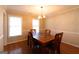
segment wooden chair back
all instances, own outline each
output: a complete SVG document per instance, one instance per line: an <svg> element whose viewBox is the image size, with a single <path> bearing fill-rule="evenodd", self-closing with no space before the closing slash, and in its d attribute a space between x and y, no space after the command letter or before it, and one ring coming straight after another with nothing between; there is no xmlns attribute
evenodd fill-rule
<svg viewBox="0 0 79 59"><path fill-rule="evenodd" d="M59 33L58 32L55 36L55 48L57 51L57 53L60 53L60 46L63 35L63 32Z"/></svg>
<svg viewBox="0 0 79 59"><path fill-rule="evenodd" d="M29 47L31 48L35 48L38 44L39 46L39 43L37 39L33 38L33 36L32 32L29 32L28 34L28 38L27 42Z"/></svg>
<svg viewBox="0 0 79 59"><path fill-rule="evenodd" d="M32 47L32 41L33 37L32 32L28 32L27 43L30 48Z"/></svg>
<svg viewBox="0 0 79 59"><path fill-rule="evenodd" d="M35 33L36 33L36 29L31 29L30 32Z"/></svg>
<svg viewBox="0 0 79 59"><path fill-rule="evenodd" d="M45 30L45 34L51 34L51 30L47 29Z"/></svg>

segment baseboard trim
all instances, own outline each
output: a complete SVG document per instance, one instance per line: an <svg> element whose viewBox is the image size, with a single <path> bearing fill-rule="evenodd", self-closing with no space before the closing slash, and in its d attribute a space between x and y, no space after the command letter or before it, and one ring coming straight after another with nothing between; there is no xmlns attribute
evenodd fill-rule
<svg viewBox="0 0 79 59"><path fill-rule="evenodd" d="M27 40L25 38L24 40L20 40L13 42L7 43L5 46L9 44L17 43L23 41Z"/></svg>
<svg viewBox="0 0 79 59"><path fill-rule="evenodd" d="M65 43L75 47L79 48L79 45L72 44L67 42L62 41L62 43Z"/></svg>

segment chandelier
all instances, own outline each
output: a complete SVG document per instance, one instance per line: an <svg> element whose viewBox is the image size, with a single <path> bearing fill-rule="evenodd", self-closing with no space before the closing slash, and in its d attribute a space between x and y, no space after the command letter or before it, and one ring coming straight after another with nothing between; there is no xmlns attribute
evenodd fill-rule
<svg viewBox="0 0 79 59"><path fill-rule="evenodd" d="M45 15L43 13L43 6L39 7L41 8L41 15L37 17L40 19L46 18L45 17Z"/></svg>

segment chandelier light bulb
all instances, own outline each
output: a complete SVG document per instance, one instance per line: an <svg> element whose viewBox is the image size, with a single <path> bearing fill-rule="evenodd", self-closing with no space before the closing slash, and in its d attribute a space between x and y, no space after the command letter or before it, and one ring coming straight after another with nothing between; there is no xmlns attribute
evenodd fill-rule
<svg viewBox="0 0 79 59"><path fill-rule="evenodd" d="M45 16L42 17L45 18Z"/></svg>
<svg viewBox="0 0 79 59"><path fill-rule="evenodd" d="M38 16L38 19L41 19L41 16Z"/></svg>
<svg viewBox="0 0 79 59"><path fill-rule="evenodd" d="M38 16L38 20L39 19L45 18L45 15L43 15L43 6L39 7L41 8L41 16Z"/></svg>

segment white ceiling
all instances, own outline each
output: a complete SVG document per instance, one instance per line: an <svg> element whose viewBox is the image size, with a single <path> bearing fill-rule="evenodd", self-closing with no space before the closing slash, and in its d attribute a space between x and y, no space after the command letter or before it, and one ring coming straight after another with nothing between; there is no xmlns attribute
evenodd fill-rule
<svg viewBox="0 0 79 59"><path fill-rule="evenodd" d="M40 15L41 13L41 6L37 5L8 5L7 8L7 10L14 10L27 13L28 12L33 14ZM42 13L46 15L52 13L61 12L66 9L68 9L76 7L76 4L75 6L73 5L47 5L43 6L42 12L44 12ZM77 7L78 7L78 6L77 5Z"/></svg>

